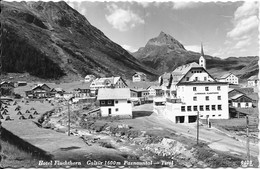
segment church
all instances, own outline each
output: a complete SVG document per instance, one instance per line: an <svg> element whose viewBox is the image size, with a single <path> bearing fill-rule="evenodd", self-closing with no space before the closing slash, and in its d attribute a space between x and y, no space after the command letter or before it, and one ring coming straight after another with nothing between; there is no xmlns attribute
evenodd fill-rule
<svg viewBox="0 0 260 169"><path fill-rule="evenodd" d="M228 102L228 82L221 82L217 81L214 77L209 74L206 69L206 61L203 50L203 46L201 44L201 56L199 59L199 63L194 62L184 65L177 67L170 75L169 84L161 84L168 87L164 87L165 91L165 95L166 99L164 115L169 119L176 123L191 123L197 121L197 115L199 112L199 118L206 119L206 118L215 119L229 119Z"/></svg>

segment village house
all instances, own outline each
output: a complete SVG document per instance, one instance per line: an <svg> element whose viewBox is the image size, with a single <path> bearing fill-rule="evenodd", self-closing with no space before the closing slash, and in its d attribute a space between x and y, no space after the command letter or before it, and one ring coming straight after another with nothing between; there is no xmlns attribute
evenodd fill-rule
<svg viewBox="0 0 260 169"><path fill-rule="evenodd" d="M26 95L26 97L31 98L46 98L51 96L50 93L51 89L48 85L44 84L37 84L36 86L32 88L33 89L29 91L25 91Z"/></svg>
<svg viewBox="0 0 260 169"><path fill-rule="evenodd" d="M239 84L239 78L235 75L232 73L229 73L222 75L219 79L220 82L227 82L231 84Z"/></svg>
<svg viewBox="0 0 260 169"><path fill-rule="evenodd" d="M50 95L51 97L55 97L58 98L63 96L64 95L62 94L66 92L61 88L52 88L50 91Z"/></svg>
<svg viewBox="0 0 260 169"><path fill-rule="evenodd" d="M144 104L147 99L148 101L149 92L148 90L141 88L131 88L130 91L131 99L130 99L134 105Z"/></svg>
<svg viewBox="0 0 260 169"><path fill-rule="evenodd" d="M259 86L259 80L258 75L253 75L255 76L250 76L252 77L248 78L248 87L254 87Z"/></svg>
<svg viewBox="0 0 260 169"><path fill-rule="evenodd" d="M199 112L199 118L205 119L209 118L214 119L229 119L228 102L228 82L219 82L210 75L205 68L206 68L206 61L204 58L203 47L202 49L202 54L199 60L199 64L195 62L178 67L171 73L170 85L167 89L171 91L166 95L166 102L165 111L164 115L175 123L191 123L196 121L198 112Z"/></svg>
<svg viewBox="0 0 260 169"><path fill-rule="evenodd" d="M98 89L103 88L127 88L127 85L125 81L120 77L107 77L105 78L98 78L92 81L90 85L91 94L92 93L97 94Z"/></svg>
<svg viewBox="0 0 260 169"><path fill-rule="evenodd" d="M17 81L16 85L17 83L17 87L22 86L26 86L27 84L27 82L25 81Z"/></svg>
<svg viewBox="0 0 260 169"><path fill-rule="evenodd" d="M101 115L102 117L111 116L119 116L123 117L132 118L132 106L130 100L130 89L128 88L101 88L100 90L99 88L97 99L99 101L100 105Z"/></svg>
<svg viewBox="0 0 260 169"><path fill-rule="evenodd" d="M96 79L95 75L86 75L84 79L85 82L90 82L94 80L95 79Z"/></svg>
<svg viewBox="0 0 260 169"><path fill-rule="evenodd" d="M149 97L150 96L154 97L163 96L163 91L161 87L162 86L149 86L147 89L149 93Z"/></svg>
<svg viewBox="0 0 260 169"><path fill-rule="evenodd" d="M145 74L141 72L138 72L134 73L132 77L132 81L135 82L146 81L147 79L146 74Z"/></svg>
<svg viewBox="0 0 260 169"><path fill-rule="evenodd" d="M249 97L244 93L236 89L229 89L228 98L229 96L229 105L233 107L240 108L249 108L253 106L253 99Z"/></svg>
<svg viewBox="0 0 260 169"><path fill-rule="evenodd" d="M13 96L14 94L14 88L15 88L13 83L12 82L8 82L4 81L0 83L0 94L4 96Z"/></svg>

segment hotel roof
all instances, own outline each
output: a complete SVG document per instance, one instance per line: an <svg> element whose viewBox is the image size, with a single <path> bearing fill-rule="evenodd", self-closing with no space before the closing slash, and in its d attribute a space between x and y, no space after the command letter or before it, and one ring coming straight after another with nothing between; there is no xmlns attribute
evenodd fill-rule
<svg viewBox="0 0 260 169"><path fill-rule="evenodd" d="M130 89L128 88L112 88L114 89L108 88L102 88L98 90L98 93L97 100L106 100L123 99L130 99Z"/></svg>

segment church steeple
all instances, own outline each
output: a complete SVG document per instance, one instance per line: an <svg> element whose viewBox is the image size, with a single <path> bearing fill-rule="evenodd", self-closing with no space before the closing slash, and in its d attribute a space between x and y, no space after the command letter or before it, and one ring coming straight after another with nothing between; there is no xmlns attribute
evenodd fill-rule
<svg viewBox="0 0 260 169"><path fill-rule="evenodd" d="M206 61L204 57L203 45L201 42L201 56L199 60L199 65L205 69L206 69Z"/></svg>
<svg viewBox="0 0 260 169"><path fill-rule="evenodd" d="M203 44L201 42L201 56L205 57L204 56L203 45Z"/></svg>

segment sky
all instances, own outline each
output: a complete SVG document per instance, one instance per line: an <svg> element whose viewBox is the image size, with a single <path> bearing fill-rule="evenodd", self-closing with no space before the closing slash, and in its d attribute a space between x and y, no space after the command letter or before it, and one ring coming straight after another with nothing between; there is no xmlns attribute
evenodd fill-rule
<svg viewBox="0 0 260 169"><path fill-rule="evenodd" d="M127 50L131 52L137 51L140 47L144 47L149 39L153 38L159 35L161 31L171 35L177 40L183 44L186 49L196 52L200 52L200 44L203 43L204 49L204 53L208 55L224 58L234 56L234 57L245 56L254 56L259 55L258 35L259 33L258 27L259 23L259 3L256 1L241 1L215 2L211 1L207 2L181 1L167 1L163 2L159 1L119 1L81 1L65 0L69 5L85 16L90 23L102 31L107 37Z"/></svg>
<svg viewBox="0 0 260 169"><path fill-rule="evenodd" d="M216 3L211 0L201 0L197 2L193 0L186 1L178 0L137 0L133 1L121 0L90 0L86 1L82 0L64 0L73 8L86 17L89 22L104 33L107 37L127 50L131 52L135 52L141 47L145 46L149 39L157 37L162 31L170 35L183 44L186 49L196 52L200 52L201 44L203 42L204 53L208 55L215 56L222 58L246 56L259 56L259 8L260 2L252 0L243 1L231 0L218 0ZM5 0L9 2L14 0ZM54 1L61 1L59 0L51 0Z"/></svg>

